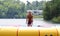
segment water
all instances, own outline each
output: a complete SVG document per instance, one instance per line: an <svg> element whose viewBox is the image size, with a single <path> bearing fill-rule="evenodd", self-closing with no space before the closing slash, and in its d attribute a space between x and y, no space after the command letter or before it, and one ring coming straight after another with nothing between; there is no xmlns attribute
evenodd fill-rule
<svg viewBox="0 0 60 36"><path fill-rule="evenodd" d="M0 26L14 26L17 27L15 26L22 27L27 27L26 19L0 19ZM60 27L60 24L54 24L50 22L47 22L42 19L33 19L33 23L32 27L39 27L37 26L44 27Z"/></svg>

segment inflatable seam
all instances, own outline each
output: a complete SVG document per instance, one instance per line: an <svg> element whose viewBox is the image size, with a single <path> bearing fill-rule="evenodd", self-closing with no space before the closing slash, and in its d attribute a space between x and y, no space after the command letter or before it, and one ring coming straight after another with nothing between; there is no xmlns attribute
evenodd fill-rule
<svg viewBox="0 0 60 36"><path fill-rule="evenodd" d="M40 36L40 30L38 29L39 36Z"/></svg>
<svg viewBox="0 0 60 36"><path fill-rule="evenodd" d="M16 36L18 36L18 29L20 28L17 28Z"/></svg>
<svg viewBox="0 0 60 36"><path fill-rule="evenodd" d="M59 33L56 27L57 36L59 36Z"/></svg>

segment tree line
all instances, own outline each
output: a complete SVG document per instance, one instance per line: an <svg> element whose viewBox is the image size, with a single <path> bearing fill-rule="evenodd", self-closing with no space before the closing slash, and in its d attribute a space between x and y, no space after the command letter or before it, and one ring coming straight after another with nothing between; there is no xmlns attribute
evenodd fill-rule
<svg viewBox="0 0 60 36"><path fill-rule="evenodd" d="M43 16L44 16L44 20L47 20L52 21L56 23L60 23L60 0L51 0L53 1L46 2L45 5L46 5L44 9Z"/></svg>
<svg viewBox="0 0 60 36"><path fill-rule="evenodd" d="M33 1L31 4L28 0L26 5L25 3L20 1L21 0L0 0L0 18L26 18L26 14L27 10L38 10L36 9L41 10L43 9L43 1L39 2L37 1Z"/></svg>

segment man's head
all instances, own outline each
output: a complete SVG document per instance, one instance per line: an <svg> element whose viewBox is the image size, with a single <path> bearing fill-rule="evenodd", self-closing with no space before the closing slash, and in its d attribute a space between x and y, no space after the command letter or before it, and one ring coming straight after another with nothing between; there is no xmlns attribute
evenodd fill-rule
<svg viewBox="0 0 60 36"><path fill-rule="evenodd" d="M30 11L29 10L28 15L31 15L33 13Z"/></svg>
<svg viewBox="0 0 60 36"><path fill-rule="evenodd" d="M29 11L29 14L31 14L31 11Z"/></svg>

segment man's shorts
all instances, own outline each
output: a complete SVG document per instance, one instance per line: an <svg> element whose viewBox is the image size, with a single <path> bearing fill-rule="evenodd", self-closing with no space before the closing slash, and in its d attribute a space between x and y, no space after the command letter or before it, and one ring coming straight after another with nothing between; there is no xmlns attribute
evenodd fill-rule
<svg viewBox="0 0 60 36"><path fill-rule="evenodd" d="M33 22L29 21L28 20L28 24L31 24Z"/></svg>

